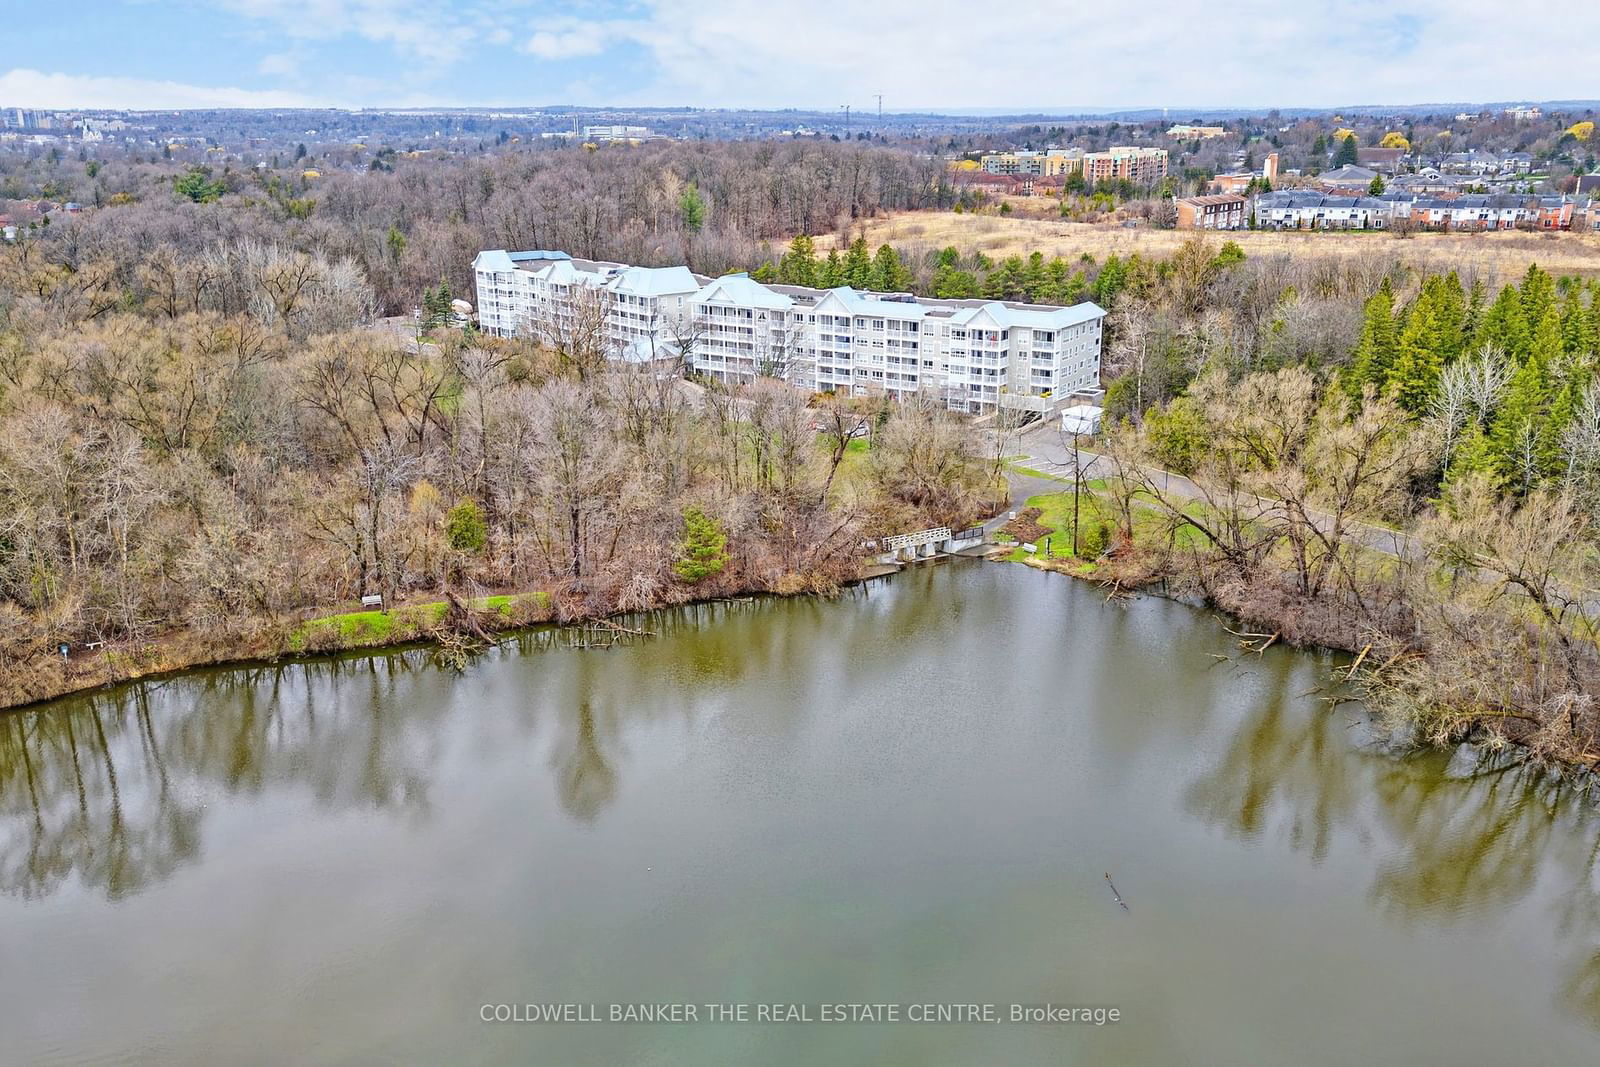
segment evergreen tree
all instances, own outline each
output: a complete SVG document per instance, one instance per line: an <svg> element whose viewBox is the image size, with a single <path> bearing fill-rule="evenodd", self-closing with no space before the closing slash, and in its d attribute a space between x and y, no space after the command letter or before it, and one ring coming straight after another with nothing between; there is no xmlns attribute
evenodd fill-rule
<svg viewBox="0 0 1600 1067"><path fill-rule="evenodd" d="M1036 251L1030 254L1023 272L1023 287L1027 300L1038 302L1043 294L1048 278L1043 253Z"/></svg>
<svg viewBox="0 0 1600 1067"><path fill-rule="evenodd" d="M897 252L886 242L879 247L873 258L870 275L870 288L879 292L897 292L909 290L913 282L910 272L903 265Z"/></svg>
<svg viewBox="0 0 1600 1067"><path fill-rule="evenodd" d="M679 554L673 565L674 574L685 583L696 583L721 572L730 559L726 550L727 538L721 524L697 508L689 508L683 514L685 529L684 537L679 546Z"/></svg>
<svg viewBox="0 0 1600 1067"><path fill-rule="evenodd" d="M952 266L940 265L935 271L932 281L932 294L938 299L965 299L977 297L979 289L976 278L972 273L958 270Z"/></svg>
<svg viewBox="0 0 1600 1067"><path fill-rule="evenodd" d="M705 212L705 204L698 191L697 184L690 181L684 188L679 199L679 208L684 228L691 233L698 233L704 224Z"/></svg>
<svg viewBox="0 0 1600 1067"><path fill-rule="evenodd" d="M1554 305L1555 294L1553 281L1550 275L1535 264L1530 264L1520 287L1520 298L1525 321L1531 325L1539 323L1545 312Z"/></svg>
<svg viewBox="0 0 1600 1067"><path fill-rule="evenodd" d="M1533 335L1530 352L1530 359L1537 359L1545 369L1546 374L1554 372L1563 362L1562 358L1565 352L1561 321L1559 313L1553 303L1548 306L1539 320Z"/></svg>
<svg viewBox="0 0 1600 1067"><path fill-rule="evenodd" d="M1488 446L1492 467L1500 481L1519 493L1535 488L1539 472L1537 457L1541 425L1546 412L1548 379L1546 367L1540 359L1530 356L1516 371L1494 417Z"/></svg>
<svg viewBox="0 0 1600 1067"><path fill-rule="evenodd" d="M1481 279L1476 279L1469 294L1463 325L1463 351L1475 351L1480 347L1477 337L1484 312L1485 289Z"/></svg>
<svg viewBox="0 0 1600 1067"><path fill-rule="evenodd" d="M1590 323L1590 333L1595 339L1596 350L1600 352L1600 279L1590 282L1590 293L1588 306Z"/></svg>
<svg viewBox="0 0 1600 1067"><path fill-rule="evenodd" d="M1445 277L1433 276L1425 285L1424 290L1435 316L1438 341L1438 353L1443 364L1449 364L1461 355L1465 342L1466 296L1456 272L1452 270Z"/></svg>
<svg viewBox="0 0 1600 1067"><path fill-rule="evenodd" d="M1400 406L1412 414L1419 415L1425 411L1436 390L1443 363L1441 351L1441 324L1432 302L1419 298L1408 317L1406 325L1399 338L1395 358L1388 377L1388 388Z"/></svg>
<svg viewBox="0 0 1600 1067"><path fill-rule="evenodd" d="M1482 473L1490 477L1493 482L1499 482L1496 458L1490 439L1476 419L1471 419L1463 430L1450 457L1443 484L1447 488L1460 478L1473 473Z"/></svg>
<svg viewBox="0 0 1600 1067"><path fill-rule="evenodd" d="M1511 361L1520 362L1526 359L1531 345L1531 336L1519 293L1512 286L1506 286L1484 315L1475 340L1476 345L1490 344L1502 350Z"/></svg>
<svg viewBox="0 0 1600 1067"><path fill-rule="evenodd" d="M982 293L985 298L996 300L1018 300L1025 299L1026 291L1026 269L1020 256L1009 257L987 276L983 285Z"/></svg>
<svg viewBox="0 0 1600 1067"><path fill-rule="evenodd" d="M451 547L459 552L480 553L487 543L487 529L483 511L473 499L466 499L451 509L446 516L446 538Z"/></svg>
<svg viewBox="0 0 1600 1067"><path fill-rule="evenodd" d="M1348 381L1352 399L1359 399L1364 385L1371 384L1379 393L1385 389L1397 349L1398 337L1393 317L1393 297L1389 282L1386 277L1379 289L1366 303L1362 332L1354 353Z"/></svg>
<svg viewBox="0 0 1600 1067"><path fill-rule="evenodd" d="M814 242L810 236L801 233L792 240L787 251L780 260L778 271L779 281L785 284L812 287L817 284L818 267L815 255Z"/></svg>
<svg viewBox="0 0 1600 1067"><path fill-rule="evenodd" d="M867 289L870 285L872 277L872 260L864 235L860 235L850 245L844 258L842 283L856 289Z"/></svg>
<svg viewBox="0 0 1600 1067"><path fill-rule="evenodd" d="M1564 349L1569 356L1576 357L1591 355L1596 351L1596 338L1593 321L1583 300L1583 287L1571 286L1561 304L1561 325Z"/></svg>
<svg viewBox="0 0 1600 1067"><path fill-rule="evenodd" d="M1093 299L1102 308L1110 310L1115 301L1117 294L1126 286L1128 269L1118 256L1114 254L1109 256L1097 275L1092 287Z"/></svg>
<svg viewBox="0 0 1600 1067"><path fill-rule="evenodd" d="M1358 144L1353 134L1341 139L1333 161L1335 167L1356 164L1358 159Z"/></svg>
<svg viewBox="0 0 1600 1067"><path fill-rule="evenodd" d="M826 289L840 286L845 284L845 276L844 267L839 256L837 249L830 249L829 253L817 273L817 287Z"/></svg>

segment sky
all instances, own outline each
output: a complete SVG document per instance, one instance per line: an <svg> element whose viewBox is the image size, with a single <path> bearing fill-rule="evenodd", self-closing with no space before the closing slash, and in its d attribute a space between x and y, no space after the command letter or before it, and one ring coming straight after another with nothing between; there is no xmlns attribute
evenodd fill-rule
<svg viewBox="0 0 1600 1067"><path fill-rule="evenodd" d="M1293 107L1600 98L1600 4L1526 0L1508 10L1501 0L1213 0L1146 0L1136 5L1047 0L991 5L970 0L233 0L79 0L67 9L38 0L6 0L10 46L0 54L0 107L157 109L202 107L673 106L873 110L881 92L885 110Z"/></svg>

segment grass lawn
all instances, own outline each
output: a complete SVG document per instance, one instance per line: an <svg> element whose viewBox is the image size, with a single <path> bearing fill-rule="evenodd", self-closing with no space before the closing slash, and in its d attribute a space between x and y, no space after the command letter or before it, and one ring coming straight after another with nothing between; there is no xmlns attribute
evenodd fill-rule
<svg viewBox="0 0 1600 1067"><path fill-rule="evenodd" d="M290 647L297 650L306 648L310 638L320 630L330 628L337 631L340 644L347 647L358 647L385 644L395 639L397 634L418 633L438 624L448 612L448 603L442 600L397 608L391 611L362 611L336 614L308 620L299 627L290 638ZM468 604L475 610L496 613L506 618L511 617L513 605L521 599L532 598L545 606L550 595L541 591L528 594L505 594L473 599Z"/></svg>

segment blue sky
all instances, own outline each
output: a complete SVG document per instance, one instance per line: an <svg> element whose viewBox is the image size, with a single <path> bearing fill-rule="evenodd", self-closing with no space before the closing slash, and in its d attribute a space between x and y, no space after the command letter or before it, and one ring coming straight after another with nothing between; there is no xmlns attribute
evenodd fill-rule
<svg viewBox="0 0 1600 1067"><path fill-rule="evenodd" d="M1511 13L1497 0L1334 0L1298 5L1277 0L1148 0L1134 7L1066 0L987 5L965 0L387 0L81 0L67 8L38 0L13 0L8 47L0 58L0 105L45 107L674 105L869 109L881 92L887 109L1332 105L1600 97L1600 5L1526 0Z"/></svg>

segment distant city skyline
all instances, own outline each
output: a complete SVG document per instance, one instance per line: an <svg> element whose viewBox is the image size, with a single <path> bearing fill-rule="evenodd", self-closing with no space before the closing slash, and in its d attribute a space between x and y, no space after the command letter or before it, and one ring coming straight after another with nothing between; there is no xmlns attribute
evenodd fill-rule
<svg viewBox="0 0 1600 1067"><path fill-rule="evenodd" d="M1156 0L1129 14L1075 0L1052 0L985 13L954 0L771 0L758 6L739 0L431 0L87 0L69 12L34 3L13 14L14 39L29 45L0 63L0 105L42 108L601 106L672 106L875 110L881 92L886 110L957 113L1141 109L1325 108L1455 101L1533 101L1595 96L1594 41L1600 32L1600 8L1535 0L1509 11L1481 0L1337 0L1299 7L1261 0L1230 0L1207 8ZM1515 34L1507 20L1541 31Z"/></svg>

